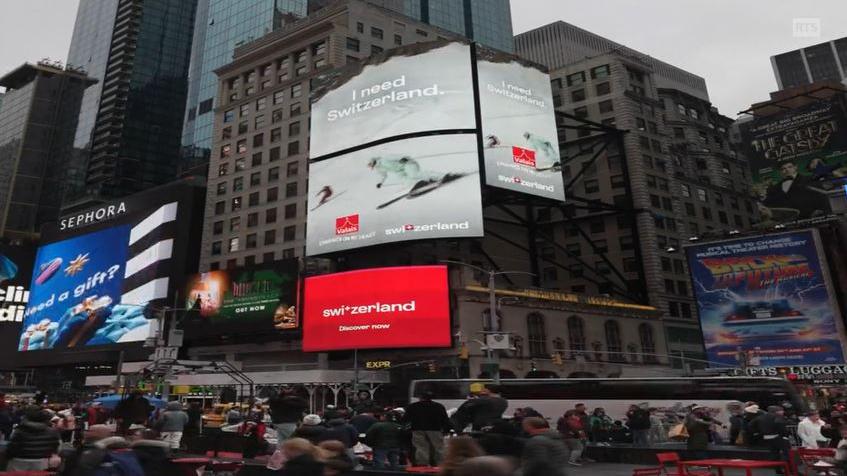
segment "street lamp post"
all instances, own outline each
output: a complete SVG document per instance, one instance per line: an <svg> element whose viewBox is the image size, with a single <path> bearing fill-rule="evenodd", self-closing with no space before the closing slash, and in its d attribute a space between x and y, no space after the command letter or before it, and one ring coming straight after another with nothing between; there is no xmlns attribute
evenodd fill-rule
<svg viewBox="0 0 847 476"><path fill-rule="evenodd" d="M441 260L441 262L464 266L479 271L488 275L489 308L490 324L490 331L484 331L483 335L494 334L500 334L502 330L499 321L496 316L498 305L496 294L495 278L499 275L520 274L532 276L537 276L533 273L522 271L497 271L493 269L485 269L478 266L459 261L449 260ZM500 384L499 369L499 353L495 352L491 349L487 347L488 361L496 366L493 378L495 384Z"/></svg>

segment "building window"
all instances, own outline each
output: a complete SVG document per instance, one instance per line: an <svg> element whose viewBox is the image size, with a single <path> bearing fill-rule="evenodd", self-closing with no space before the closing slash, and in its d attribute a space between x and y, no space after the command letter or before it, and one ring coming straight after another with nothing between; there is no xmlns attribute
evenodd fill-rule
<svg viewBox="0 0 847 476"><path fill-rule="evenodd" d="M264 134L257 134L253 136L253 139L252 143L254 148L260 147L262 146L264 141L263 140Z"/></svg>
<svg viewBox="0 0 847 476"><path fill-rule="evenodd" d="M243 117L249 115L250 109L250 105L248 104L242 104L239 109L240 113L240 117Z"/></svg>
<svg viewBox="0 0 847 476"><path fill-rule="evenodd" d="M250 186L256 186L260 184L261 182L261 173L259 172L255 172L250 175Z"/></svg>
<svg viewBox="0 0 847 476"><path fill-rule="evenodd" d="M243 177L238 177L234 179L233 180L233 189L232 187L233 192L237 192L242 191L244 187L243 184L244 180Z"/></svg>
<svg viewBox="0 0 847 476"><path fill-rule="evenodd" d="M266 108L267 102L267 97L261 97L263 98L258 98L256 101L256 110L258 111L263 110Z"/></svg>
<svg viewBox="0 0 847 476"><path fill-rule="evenodd" d="M225 144L227 145L222 146L220 150L220 156L222 159L230 157L231 155L232 148L230 144Z"/></svg>
<svg viewBox="0 0 847 476"><path fill-rule="evenodd" d="M259 203L259 192L254 192L249 195L248 200L248 206L253 207L253 206L257 206Z"/></svg>
<svg viewBox="0 0 847 476"><path fill-rule="evenodd" d="M248 234L246 237L246 249L252 249L256 248L257 244L257 236L254 232L253 234Z"/></svg>
<svg viewBox="0 0 847 476"><path fill-rule="evenodd" d="M276 239L276 230L272 229L270 230L266 230L264 234L264 245L271 245L275 243Z"/></svg>
<svg viewBox="0 0 847 476"><path fill-rule="evenodd" d="M287 219L291 219L296 218L297 212L297 208L296 204L289 204L285 206L284 211L284 218Z"/></svg>
<svg viewBox="0 0 847 476"><path fill-rule="evenodd" d="M228 246L228 251L231 252L237 252L239 249L239 239L238 237L234 237L229 239Z"/></svg>
<svg viewBox="0 0 847 476"><path fill-rule="evenodd" d="M275 208L270 208L265 211L265 223L267 224L271 224L276 222L277 216L277 209Z"/></svg>
<svg viewBox="0 0 847 476"><path fill-rule="evenodd" d="M610 100L605 100L598 103L600 113L606 113L611 112L614 110L612 101Z"/></svg>
<svg viewBox="0 0 847 476"><path fill-rule="evenodd" d="M697 188L696 190L697 194L697 198L701 201L705 202L708 201L708 195L706 190L702 188Z"/></svg>
<svg viewBox="0 0 847 476"><path fill-rule="evenodd" d="M273 167L268 170L268 182L276 182L279 178L279 167Z"/></svg>
<svg viewBox="0 0 847 476"><path fill-rule="evenodd" d="M299 135L301 131L301 124L298 120L289 124L289 133L288 131L289 137L290 137Z"/></svg>
<svg viewBox="0 0 847 476"><path fill-rule="evenodd" d="M278 198L278 188L276 187L272 187L267 190L267 203L271 203L275 202Z"/></svg>
<svg viewBox="0 0 847 476"><path fill-rule="evenodd" d="M361 22L357 22L356 25L356 29L357 33L363 33L364 31L364 24Z"/></svg>
<svg viewBox="0 0 847 476"><path fill-rule="evenodd" d="M597 96L600 96L605 95L610 93L611 91L610 83L609 82L605 82L596 85L596 92Z"/></svg>
<svg viewBox="0 0 847 476"><path fill-rule="evenodd" d="M253 228L259 225L258 213L250 213L247 217L247 228Z"/></svg>
<svg viewBox="0 0 847 476"><path fill-rule="evenodd" d="M302 112L302 107L300 103L299 102L297 103L291 104L290 108L289 117L294 117L298 116L303 113Z"/></svg>
<svg viewBox="0 0 847 476"><path fill-rule="evenodd" d="M283 102L285 97L285 90L281 90L273 93L273 97L272 100L275 105L279 104ZM274 111L273 115L275 115L277 111ZM274 118L272 121L275 122Z"/></svg>
<svg viewBox="0 0 847 476"><path fill-rule="evenodd" d="M590 180L586 180L584 181L584 185L585 193L594 193L599 192L599 181L596 179L592 179Z"/></svg>
<svg viewBox="0 0 847 476"><path fill-rule="evenodd" d="M572 355L580 354L586 350L586 340L585 336L584 323L583 319L577 316L572 316L568 318L567 323L569 343L569 348Z"/></svg>
<svg viewBox="0 0 847 476"><path fill-rule="evenodd" d="M288 226L283 229L283 241L287 242L296 240L296 227L297 226L293 225L292 226Z"/></svg>
<svg viewBox="0 0 847 476"><path fill-rule="evenodd" d="M370 33L372 37L379 39L383 39L384 35L384 33L382 29L374 27L371 27Z"/></svg>
<svg viewBox="0 0 847 476"><path fill-rule="evenodd" d="M221 253L222 248L222 244L220 241L212 242L211 253L213 256L220 255Z"/></svg>
<svg viewBox="0 0 847 476"><path fill-rule="evenodd" d="M567 81L567 85L570 87L571 86L583 84L585 81L585 72L578 72L569 75L566 77Z"/></svg>
<svg viewBox="0 0 847 476"><path fill-rule="evenodd" d="M403 41L402 36L398 34L395 34L394 37L394 44L398 46L401 45L402 45Z"/></svg>
<svg viewBox="0 0 847 476"><path fill-rule="evenodd" d="M234 110L230 109L230 110L225 111L223 117L223 122L225 123L229 123L233 122L234 118Z"/></svg>
<svg viewBox="0 0 847 476"><path fill-rule="evenodd" d="M610 72L609 65L603 65L591 69L591 75L592 79L596 79L605 78L609 76Z"/></svg>
<svg viewBox="0 0 847 476"><path fill-rule="evenodd" d="M620 362L624 361L622 350L621 338L619 324L615 321L610 320L605 323L604 327L606 344L608 360L612 362Z"/></svg>
<svg viewBox="0 0 847 476"><path fill-rule="evenodd" d="M530 356L533 357L548 357L546 345L546 333L544 316L539 313L530 313L527 317L527 338Z"/></svg>
<svg viewBox="0 0 847 476"><path fill-rule="evenodd" d="M321 42L313 44L312 47L312 54L313 56L317 56L325 53L326 51L326 41L321 41Z"/></svg>
<svg viewBox="0 0 847 476"><path fill-rule="evenodd" d="M226 193L227 189L227 183L225 182L221 182L217 184L217 195L222 195Z"/></svg>
<svg viewBox="0 0 847 476"><path fill-rule="evenodd" d="M288 198L296 197L298 191L297 182L290 182L286 184L286 192L285 197Z"/></svg>
<svg viewBox="0 0 847 476"><path fill-rule="evenodd" d="M247 131L249 126L248 121L244 120L245 121L240 121L238 125L237 134L240 135L245 134Z"/></svg>
<svg viewBox="0 0 847 476"><path fill-rule="evenodd" d="M571 96L572 102L577 102L585 100L586 98L585 90L583 89L579 89L571 92Z"/></svg>
<svg viewBox="0 0 847 476"><path fill-rule="evenodd" d="M271 143L275 143L281 140L281 128L275 128L271 130L270 135L270 141Z"/></svg>
<svg viewBox="0 0 847 476"><path fill-rule="evenodd" d="M254 167L261 165L262 161L262 153L260 152L256 152L258 153L254 153L252 157L251 166Z"/></svg>
<svg viewBox="0 0 847 476"><path fill-rule="evenodd" d="M360 52L360 42L359 40L355 38L347 37L346 42L346 48L349 50L358 52L359 50Z"/></svg>
<svg viewBox="0 0 847 476"><path fill-rule="evenodd" d="M288 150L287 152L289 156L299 154L300 150L299 143L299 141L293 141L288 144Z"/></svg>
<svg viewBox="0 0 847 476"><path fill-rule="evenodd" d="M302 94L302 83L298 84L295 84L291 86L291 98L298 98L303 95Z"/></svg>
<svg viewBox="0 0 847 476"><path fill-rule="evenodd" d="M237 172L242 171L246 169L246 162L245 158L241 157L243 158L236 159L235 164L235 171Z"/></svg>
<svg viewBox="0 0 847 476"><path fill-rule="evenodd" d="M242 207L242 202L241 197L233 197L231 200L231 211L237 211L241 209Z"/></svg>
<svg viewBox="0 0 847 476"><path fill-rule="evenodd" d="M281 157L281 151L280 147L274 147L269 150L269 162L273 162L279 160Z"/></svg>

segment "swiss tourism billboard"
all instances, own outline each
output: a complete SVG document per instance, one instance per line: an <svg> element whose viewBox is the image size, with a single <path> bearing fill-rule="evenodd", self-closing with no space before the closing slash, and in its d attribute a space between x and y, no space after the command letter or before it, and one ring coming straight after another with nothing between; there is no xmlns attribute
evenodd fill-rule
<svg viewBox="0 0 847 476"><path fill-rule="evenodd" d="M843 106L839 102L824 100L776 115L755 119L748 129L748 157L753 175L753 189L759 198L759 207L763 221L785 222L825 215L831 211L826 193L838 189L847 176L847 120Z"/></svg>
<svg viewBox="0 0 847 476"><path fill-rule="evenodd" d="M452 345L447 267L439 265L366 269L305 278L303 330L303 350L307 352L378 348L403 348L448 347Z"/></svg>
<svg viewBox="0 0 847 476"><path fill-rule="evenodd" d="M359 63L329 73L316 79L313 89L309 153L312 159L389 137L439 130L476 129L470 46L459 42L427 42L397 48Z"/></svg>
<svg viewBox="0 0 847 476"><path fill-rule="evenodd" d="M820 242L816 230L801 231L696 245L686 248L708 361L736 367L742 358L752 365L764 367L794 365L844 364L844 331L825 260L819 252Z"/></svg>
<svg viewBox="0 0 847 476"><path fill-rule="evenodd" d="M477 47L477 62L486 185L562 201L565 197L558 137L549 75L521 61L514 56Z"/></svg>
<svg viewBox="0 0 847 476"><path fill-rule="evenodd" d="M483 236L483 224L476 134L471 134L427 136L398 140L312 163L309 172L309 204L306 251L309 256L380 244L421 239L469 237Z"/></svg>
<svg viewBox="0 0 847 476"><path fill-rule="evenodd" d="M299 318L297 309L299 265L297 260L292 259L226 270L209 271L190 276L184 294L186 308L195 310L199 321L189 322L187 337L228 334L240 334L295 330L299 328Z"/></svg>

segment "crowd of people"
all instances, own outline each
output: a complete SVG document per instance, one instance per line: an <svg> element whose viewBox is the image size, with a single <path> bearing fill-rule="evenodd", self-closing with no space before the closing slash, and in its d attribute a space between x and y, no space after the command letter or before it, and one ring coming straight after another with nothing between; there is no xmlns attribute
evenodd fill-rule
<svg viewBox="0 0 847 476"><path fill-rule="evenodd" d="M769 450L775 459L787 459L795 436L805 448L836 448L835 465L847 463L847 406L842 405L824 416L812 411L795 425L794 416L785 416L785 407L773 405L762 410L756 402L733 402L725 410L694 405L669 412L633 403L619 421L608 416L604 408L589 409L581 403L557 416L546 416L531 408L519 408L508 418L504 418L509 401L488 388L472 394L458 409L448 410L426 393L406 407L384 407L376 404L365 392L351 408L327 407L321 414L309 413L309 403L292 389L284 389L264 403L231 408L224 422L239 440L244 459L265 459L268 468L286 475L342 475L367 465L376 469L399 469L404 466L438 466L441 475L565 475L568 467L594 462L584 454L588 446L604 447L619 444L648 446L676 440L685 443L692 457L705 457L714 444L735 445ZM201 434L201 410L196 404L187 408L173 400L157 410L138 390L119 402L111 412L98 404L51 407L43 405L10 406L0 397L0 439L4 439L6 470L35 471L51 468L70 476L90 474L102 465L119 466L125 475L167 474L175 452L187 450L184 436Z"/></svg>

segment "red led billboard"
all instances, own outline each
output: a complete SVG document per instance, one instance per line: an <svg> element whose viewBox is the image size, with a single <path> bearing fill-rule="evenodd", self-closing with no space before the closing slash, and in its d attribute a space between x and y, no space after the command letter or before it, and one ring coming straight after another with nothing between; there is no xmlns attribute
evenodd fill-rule
<svg viewBox="0 0 847 476"><path fill-rule="evenodd" d="M303 321L303 351L322 351L379 348L451 347L449 292L447 266L412 266L403 267L367 269L306 278Z"/></svg>

